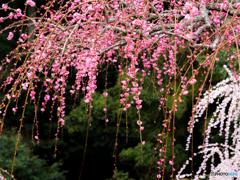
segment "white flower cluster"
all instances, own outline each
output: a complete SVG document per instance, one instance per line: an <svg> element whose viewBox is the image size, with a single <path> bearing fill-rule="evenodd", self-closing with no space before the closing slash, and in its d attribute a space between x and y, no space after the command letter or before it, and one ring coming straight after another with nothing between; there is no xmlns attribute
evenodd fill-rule
<svg viewBox="0 0 240 180"><path fill-rule="evenodd" d="M240 172L240 131L238 118L240 113L240 78L235 78L225 64L224 67L228 73L230 77L220 82L209 91L206 92L196 107L195 112L193 124L194 129L194 123L199 121L199 119L203 114L207 108L208 104L214 103L217 98L222 100L216 102L217 106L216 110L213 114L213 116L207 126L204 144L203 146L199 146L200 152L198 153L203 155L203 160L194 178L196 180L200 178L206 178L207 168L207 162L211 159L211 172ZM219 134L221 137L224 130L225 132L225 138L224 143L210 143L210 133L213 128L219 128ZM177 179L191 176L191 174L182 174L183 171L188 163L185 163L178 173L176 177ZM231 176L210 176L209 179L231 179ZM190 133L188 139L187 138L186 150L189 150L189 146L193 129L190 129ZM215 168L214 163L215 154L219 156L220 162ZM230 124L233 124L234 130L230 135ZM229 143L229 138L231 140Z"/></svg>

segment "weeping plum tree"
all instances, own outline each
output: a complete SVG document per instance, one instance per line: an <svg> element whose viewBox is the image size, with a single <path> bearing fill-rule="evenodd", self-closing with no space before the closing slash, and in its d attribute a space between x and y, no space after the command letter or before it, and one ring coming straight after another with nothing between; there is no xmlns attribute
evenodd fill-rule
<svg viewBox="0 0 240 180"><path fill-rule="evenodd" d="M11 113L22 113L11 174L13 176L14 165L24 118L25 108L30 105L35 107L34 127L33 136L38 144L40 141L38 129L37 110L45 111L47 103L52 102L52 107L57 106L57 113L50 112L49 119L53 116L58 116L56 135L56 152L59 132L65 123L65 94L71 67L77 70L75 82L70 92L74 102L83 92L88 116L88 129L91 128L91 117L93 94L96 90L97 76L103 65L113 64L118 67L119 77L124 74L126 79L120 79L119 114L126 112L131 108L136 108L138 117L136 122L139 127L141 147L145 144L141 132L144 128L145 122L141 121L142 100L140 96L145 76L151 76L154 88L153 95L158 96L159 102L158 110L164 114L165 119L160 119L162 126L153 156L159 156L157 179L164 179L164 171L166 166L171 166L172 172L171 179L176 178L190 177L195 179L206 178L207 172L207 161L211 159L211 171L217 172L226 171L239 171L239 124L237 120L239 115L239 78L238 74L240 67L239 45L240 25L240 0L234 0L172 0L168 1L158 0L57 0L48 1L36 10L36 16L26 16L27 9L36 6L34 0L26 0L24 9L11 9L11 2L2 4L0 10L8 13L7 17L0 17L0 23L9 19L14 19L14 23L1 30L0 34L9 30L8 40L12 42L17 30L21 33L17 42L18 46L2 61L1 69L2 75L2 89L10 87L1 103L1 132L3 127L8 108L12 98L16 103ZM175 126L175 117L178 112L178 105L190 91L192 95L192 112L188 125L189 137L186 141L186 150L190 150L192 155L179 172L175 172L174 165L175 160L174 151L174 144L177 139L174 134L177 130ZM227 55L227 59L220 60L225 64L231 64L226 69L231 77L213 87L211 82L215 66L221 51L233 52ZM199 152L193 152L191 146L194 142L192 136L195 124L205 112L205 130ZM220 135L225 128L225 144L209 143L209 138L212 128L219 129ZM202 153L204 158L198 172L184 172L185 168L188 164L192 167L194 157ZM207 121L208 103L213 103L214 99L218 99L219 105L210 122ZM172 137L172 160L166 163L166 148L170 133ZM23 111L18 112L18 100L24 91L26 95ZM117 130L114 150L116 158L117 154L118 133L121 118L116 121ZM181 64L178 55L187 49L191 52ZM10 63L14 63L10 73L5 80L4 75ZM215 153L220 156L220 163L214 164ZM42 87L38 87L39 76L44 76ZM202 77L201 87L197 88L193 85ZM171 109L167 108L169 98L174 98ZM232 122L235 126L232 134L227 133ZM28 27L36 26L31 34L27 35ZM37 95L36 90L43 87L45 93ZM107 78L104 94L107 104ZM108 124L107 113L107 108L103 108L106 115L105 123ZM204 54L205 59L199 62L198 58ZM203 96L203 89L207 90ZM152 170L149 166L149 175ZM137 76L140 71L141 77ZM191 76L187 77L190 72Z"/></svg>

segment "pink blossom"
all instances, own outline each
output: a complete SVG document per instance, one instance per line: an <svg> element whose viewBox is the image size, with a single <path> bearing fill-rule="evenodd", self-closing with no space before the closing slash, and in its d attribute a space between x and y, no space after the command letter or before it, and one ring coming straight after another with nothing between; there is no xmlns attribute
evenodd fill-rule
<svg viewBox="0 0 240 180"><path fill-rule="evenodd" d="M14 34L11 32L9 32L9 34L7 38L9 40L11 40L13 38Z"/></svg>
<svg viewBox="0 0 240 180"><path fill-rule="evenodd" d="M44 98L45 101L48 101L50 99L50 95L46 95Z"/></svg>
<svg viewBox="0 0 240 180"><path fill-rule="evenodd" d="M161 174L157 174L157 178L161 178Z"/></svg>
<svg viewBox="0 0 240 180"><path fill-rule="evenodd" d="M21 17L22 15L21 9L18 8L16 11L18 17Z"/></svg>
<svg viewBox="0 0 240 180"><path fill-rule="evenodd" d="M181 15L184 16L186 15L186 9L183 9L183 11L181 11Z"/></svg>
<svg viewBox="0 0 240 180"><path fill-rule="evenodd" d="M139 26L141 26L142 22L143 21L137 19L133 21L132 24Z"/></svg>
<svg viewBox="0 0 240 180"><path fill-rule="evenodd" d="M8 4L2 4L2 8L6 10L8 8Z"/></svg>
<svg viewBox="0 0 240 180"><path fill-rule="evenodd" d="M0 17L0 22L3 22L4 20L4 18L2 17Z"/></svg>
<svg viewBox="0 0 240 180"><path fill-rule="evenodd" d="M92 6L91 4L88 8L89 11L94 12L95 10Z"/></svg>
<svg viewBox="0 0 240 180"><path fill-rule="evenodd" d="M105 92L103 94L105 98L109 95L107 94L109 93Z"/></svg>
<svg viewBox="0 0 240 180"><path fill-rule="evenodd" d="M27 0L27 2L26 3L32 7L34 7L36 5L35 2L34 2L31 0Z"/></svg>
<svg viewBox="0 0 240 180"><path fill-rule="evenodd" d="M192 10L192 14L193 16L197 16L200 15L200 14L197 7L193 7Z"/></svg>
<svg viewBox="0 0 240 180"><path fill-rule="evenodd" d="M179 24L176 24L176 29L182 29L183 27L181 23L177 23Z"/></svg>
<svg viewBox="0 0 240 180"><path fill-rule="evenodd" d="M35 97L36 92L35 91L31 91L30 94L30 96L32 100L36 98Z"/></svg>
<svg viewBox="0 0 240 180"><path fill-rule="evenodd" d="M188 14L186 16L185 14L185 19L188 20L192 20L194 18L192 17Z"/></svg>
<svg viewBox="0 0 240 180"><path fill-rule="evenodd" d="M140 99L136 101L136 104L141 104L142 100L141 101Z"/></svg>
<svg viewBox="0 0 240 180"><path fill-rule="evenodd" d="M27 90L29 83L27 82L22 84L23 90Z"/></svg>
<svg viewBox="0 0 240 180"><path fill-rule="evenodd" d="M11 13L10 12L8 16L10 20L11 19L12 19L14 14L12 12Z"/></svg>
<svg viewBox="0 0 240 180"><path fill-rule="evenodd" d="M103 111L106 112L107 112L107 108L103 108Z"/></svg>
<svg viewBox="0 0 240 180"><path fill-rule="evenodd" d="M187 95L188 93L188 91L183 91L183 95Z"/></svg>
<svg viewBox="0 0 240 180"><path fill-rule="evenodd" d="M85 103L89 103L91 101L89 99L85 99L84 101Z"/></svg>
<svg viewBox="0 0 240 180"><path fill-rule="evenodd" d="M190 33L188 34L186 34L185 37L189 38L187 39L192 39L192 34Z"/></svg>
<svg viewBox="0 0 240 180"><path fill-rule="evenodd" d="M9 100L11 96L10 95L10 94L7 94L6 96Z"/></svg>
<svg viewBox="0 0 240 180"><path fill-rule="evenodd" d="M145 141L142 141L142 145L146 144L145 143Z"/></svg>
<svg viewBox="0 0 240 180"><path fill-rule="evenodd" d="M193 78L193 79L188 82L191 84L193 84L197 82L197 80Z"/></svg>
<svg viewBox="0 0 240 180"><path fill-rule="evenodd" d="M35 136L35 139L38 139L38 136Z"/></svg>
<svg viewBox="0 0 240 180"><path fill-rule="evenodd" d="M142 105L137 105L136 107L137 109L141 109L142 107Z"/></svg>
<svg viewBox="0 0 240 180"><path fill-rule="evenodd" d="M129 36L126 36L125 39L128 43L131 39ZM125 82L127 81L124 80L120 82L122 82L125 86L126 85Z"/></svg>
<svg viewBox="0 0 240 180"><path fill-rule="evenodd" d="M60 121L62 126L65 125L65 120L61 118L59 121L59 123Z"/></svg>
<svg viewBox="0 0 240 180"><path fill-rule="evenodd" d="M227 8L226 4L222 4L221 2L220 7L221 8L225 10L227 9Z"/></svg>
<svg viewBox="0 0 240 180"><path fill-rule="evenodd" d="M187 10L191 10L193 6L192 3L187 2L185 3L185 7Z"/></svg>
<svg viewBox="0 0 240 180"><path fill-rule="evenodd" d="M74 90L70 90L70 93L73 94L74 94L75 91Z"/></svg>
<svg viewBox="0 0 240 180"><path fill-rule="evenodd" d="M25 39L28 37L27 34L22 34L22 38Z"/></svg>
<svg viewBox="0 0 240 180"><path fill-rule="evenodd" d="M174 163L174 162L170 160L169 163L171 165L175 164Z"/></svg>
<svg viewBox="0 0 240 180"><path fill-rule="evenodd" d="M145 37L149 35L149 32L145 32L143 35L144 37L145 35Z"/></svg>
<svg viewBox="0 0 240 180"><path fill-rule="evenodd" d="M20 38L19 38L19 42L25 42Z"/></svg>
<svg viewBox="0 0 240 180"><path fill-rule="evenodd" d="M219 16L215 16L213 21L216 23L219 23L220 21L220 17Z"/></svg>
<svg viewBox="0 0 240 180"><path fill-rule="evenodd" d="M138 120L137 123L139 126L142 124L142 121Z"/></svg>

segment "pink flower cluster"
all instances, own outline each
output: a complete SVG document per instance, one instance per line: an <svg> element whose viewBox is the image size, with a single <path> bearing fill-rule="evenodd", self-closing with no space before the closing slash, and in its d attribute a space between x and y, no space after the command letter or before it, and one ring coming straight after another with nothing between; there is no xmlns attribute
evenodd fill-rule
<svg viewBox="0 0 240 180"><path fill-rule="evenodd" d="M2 4L2 8L6 10L8 8L8 4Z"/></svg>
<svg viewBox="0 0 240 180"><path fill-rule="evenodd" d="M11 32L9 32L9 34L7 38L7 40L11 40L13 38L14 34Z"/></svg>
<svg viewBox="0 0 240 180"><path fill-rule="evenodd" d="M195 16L201 15L200 14L197 7L192 4L193 3L187 2L186 2L182 12L181 13L184 17L185 15L185 19L188 20L190 20ZM190 12L190 14L187 14L187 12Z"/></svg>
<svg viewBox="0 0 240 180"><path fill-rule="evenodd" d="M31 6L32 7L33 7L37 4L32 0L27 0L26 3L27 4Z"/></svg>

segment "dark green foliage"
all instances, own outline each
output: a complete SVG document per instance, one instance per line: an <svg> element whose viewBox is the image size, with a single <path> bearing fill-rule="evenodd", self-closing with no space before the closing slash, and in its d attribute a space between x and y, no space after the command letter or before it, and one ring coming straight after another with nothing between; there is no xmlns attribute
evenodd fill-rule
<svg viewBox="0 0 240 180"><path fill-rule="evenodd" d="M142 153L141 150L141 144L139 144L133 148L123 149L120 154L120 160L123 164L127 164L130 166L128 167L133 167L137 174L142 180L147 179L148 171L149 173L149 168L151 165L152 160L154 152L155 144L154 144L150 142L146 142L146 144L142 146ZM187 154L185 153L184 152L184 147L183 147L179 144L174 147L175 151L174 155L177 157L174 164L174 169L179 170L185 158L187 158ZM169 160L172 160L172 145L171 147L172 140L170 136L168 139L168 145L165 162L166 167L165 170L165 174L169 175L170 174L172 173L172 166L169 165ZM157 161L160 161L161 156L160 158L157 151L156 155L152 164L151 174L148 178L153 180L156 179L156 175L158 174L157 167ZM141 153L143 156L143 160L142 162Z"/></svg>
<svg viewBox="0 0 240 180"><path fill-rule="evenodd" d="M56 180L66 180L65 175L66 171L60 171L60 167L64 164L61 162L57 162L53 164L50 166L48 165L48 161L43 159L37 158L39 157L35 155L34 156L32 151L29 146L25 143L24 142L22 138L20 138L20 143L19 141L18 149L14 169L14 173L13 173L15 178L21 180ZM9 172L11 172L13 159L15 150L15 145L17 141L17 136L12 134L13 135L1 135L0 138L1 145L0 152L0 168L5 169ZM5 173L1 173L3 174L5 178L9 179L9 176Z"/></svg>
<svg viewBox="0 0 240 180"><path fill-rule="evenodd" d="M228 60L231 59L232 54L233 55L235 55L234 52L237 52L237 48L232 47L230 50L223 50L219 52L216 58L219 58L219 60L215 61L213 73L214 75L212 83L212 85L214 85L219 82L228 77L229 77L228 73L227 72L223 67L223 65L227 65L228 68L233 70L234 71L239 72L239 69L235 69L230 68L230 65L233 65L233 67L238 67L238 60L234 58L233 57L232 63ZM197 58L197 60L200 64L201 63L206 60L206 55L202 55ZM210 58L210 61L212 61L212 58Z"/></svg>
<svg viewBox="0 0 240 180"><path fill-rule="evenodd" d="M115 178L107 179L105 180L134 180L136 179L130 178L129 177L129 173L128 172L124 173L123 171L118 171L117 169L112 172L115 174Z"/></svg>

